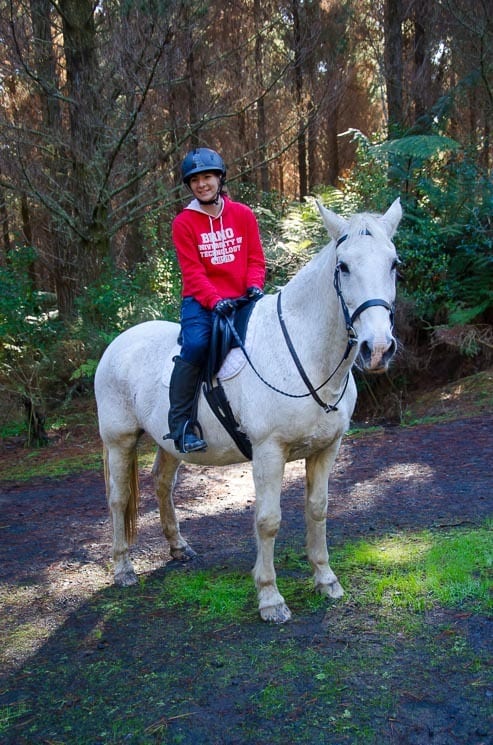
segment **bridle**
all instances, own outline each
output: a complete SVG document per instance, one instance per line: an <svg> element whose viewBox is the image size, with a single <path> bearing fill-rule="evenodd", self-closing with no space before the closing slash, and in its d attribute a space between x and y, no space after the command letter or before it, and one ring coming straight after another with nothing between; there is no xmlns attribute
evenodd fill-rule
<svg viewBox="0 0 493 745"><path fill-rule="evenodd" d="M343 296L340 284L340 264L338 263L335 268L334 277L334 285L338 297L340 301L344 316L348 335L353 335L356 339L356 334L353 327L354 322L364 310L370 307L381 306L389 310L391 326L393 329L394 321L395 309L394 305L389 304L386 300L379 298L370 299L360 304L351 315ZM346 234L339 238L336 244L336 249L349 236ZM371 236L371 233L367 228L359 234Z"/></svg>
<svg viewBox="0 0 493 745"><path fill-rule="evenodd" d="M277 312L279 321L288 349L301 377L309 392L302 394L294 394L281 390L264 379L254 366L246 350L243 342L237 332L231 319L227 316L226 318L236 342L241 349L248 363L259 379L269 388L282 395L293 398L304 398L311 396L320 407L327 413L337 411L337 407L344 395L349 381L349 371L347 374L340 394L334 404L328 404L321 399L318 393L335 375L349 356L353 348L357 343L357 335L353 325L356 319L369 307L381 306L389 310L391 326L393 327L394 319L394 306L380 298L372 298L361 303L351 315L342 293L340 281L340 263L335 266L333 283L343 312L346 326L347 338L346 348L340 361L336 367L326 380L316 388L313 385L305 371L293 344L284 319L282 309L281 290L278 294L277 301ZM349 236L344 234L336 243L336 248ZM360 234L372 235L367 229Z"/></svg>

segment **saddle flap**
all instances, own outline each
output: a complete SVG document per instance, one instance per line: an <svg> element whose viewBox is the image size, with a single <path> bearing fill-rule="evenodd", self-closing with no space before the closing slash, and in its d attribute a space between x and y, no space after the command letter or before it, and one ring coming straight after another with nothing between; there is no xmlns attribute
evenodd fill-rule
<svg viewBox="0 0 493 745"><path fill-rule="evenodd" d="M220 360L220 365L217 372L217 377L223 381L233 378L242 370L246 363L246 359L241 349L237 345L229 329L229 341L224 344L221 340L219 354L214 350L213 357L215 366ZM241 308L241 312L235 318L235 327L247 350L250 351L253 341L253 330L251 326L248 322L252 311L255 304L251 302ZM161 381L168 388L174 365L174 357L180 354L181 347L178 342L172 348L164 361L162 376Z"/></svg>
<svg viewBox="0 0 493 745"><path fill-rule="evenodd" d="M255 303L246 298L239 298L233 301L234 308L230 316L226 319L215 313L211 336L207 366L207 378L210 382L214 376L219 372L229 353L233 349L239 346L235 336L231 328L233 325L238 338L244 343L247 331L249 319Z"/></svg>

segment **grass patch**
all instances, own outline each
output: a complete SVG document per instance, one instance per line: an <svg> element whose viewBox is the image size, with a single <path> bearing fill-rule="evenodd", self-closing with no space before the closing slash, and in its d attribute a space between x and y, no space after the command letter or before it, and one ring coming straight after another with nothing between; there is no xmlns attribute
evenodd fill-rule
<svg viewBox="0 0 493 745"><path fill-rule="evenodd" d="M197 610L198 614L205 620L220 619L225 622L238 621L251 617L256 606L255 599L255 593L251 576L238 573L230 573L218 574L212 571L195 570L187 572L170 573L167 577L162 596L163 603L167 606L186 606Z"/></svg>
<svg viewBox="0 0 493 745"><path fill-rule="evenodd" d="M491 540L491 525L488 521L484 526L437 533L427 531L411 534L404 533L368 541L349 543L331 552L331 562L341 580L350 589L345 601L360 606L377 606L396 614L401 609L414 613L424 611L436 606L465 608L480 613L489 613L493 607L492 592L493 552ZM250 575L232 572L218 573L217 569L197 570L170 572L162 586L156 585L162 607L186 608L195 611L205 621L219 620L223 623L252 619L256 606L255 589ZM292 550L282 553L277 563L279 588L295 615L317 612L326 606L326 599L314 593L308 563L305 557ZM148 582L142 579L143 591Z"/></svg>
<svg viewBox="0 0 493 745"><path fill-rule="evenodd" d="M17 482L29 481L35 478L49 478L62 477L77 472L102 469L102 452L52 459L47 459L41 451L26 451L21 455L22 469L18 463L3 467L1 471L1 479L6 481L13 480Z"/></svg>
<svg viewBox="0 0 493 745"><path fill-rule="evenodd" d="M491 537L491 523L487 522L485 526L437 533L428 531L412 534L402 534L384 538L348 544L339 552L333 551L333 561L341 576L358 576L360 580L357 594L352 599L365 604L369 603L421 611L437 604L447 607L459 606L473 608L479 612L489 612L493 606L493 598L491 593L493 565L493 551Z"/></svg>

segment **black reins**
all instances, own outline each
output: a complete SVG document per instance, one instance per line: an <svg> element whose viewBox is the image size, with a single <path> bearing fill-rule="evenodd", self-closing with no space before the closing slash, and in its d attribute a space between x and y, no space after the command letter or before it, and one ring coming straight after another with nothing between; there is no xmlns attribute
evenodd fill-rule
<svg viewBox="0 0 493 745"><path fill-rule="evenodd" d="M345 351L342 358L334 370L324 382L315 388L309 378L297 354L288 331L282 312L281 292L278 293L277 304L277 312L279 321L288 349L302 379L308 389L308 393L300 394L294 394L281 390L264 379L254 366L247 352L244 344L237 332L230 318L226 318L236 342L241 349L249 365L260 380L272 390L282 395L293 398L304 398L311 396L320 407L327 413L337 411L337 407L344 395L349 381L349 371L346 376L342 391L334 404L329 404L323 401L318 394L319 390L325 386L334 376L348 357L352 349L357 343L357 335L353 326L354 322L366 309L376 306L382 306L389 311L391 324L393 327L394 315L394 307L385 300L380 298L370 299L360 304L351 315L341 291L340 280L340 264L336 264L333 283L343 311L348 339ZM336 248L349 236L344 234L336 243ZM367 229L360 233L366 235L372 235Z"/></svg>
<svg viewBox="0 0 493 745"><path fill-rule="evenodd" d="M333 377L347 358L352 348L357 342L356 336L353 329L353 336L348 335L348 341L345 352L340 362L328 378L317 388L315 388L308 377L298 356L295 349L286 326L282 312L281 301L281 292L279 292L277 302L277 311L280 324L288 349L304 383L308 389L308 393L296 397L306 397L311 395L318 405L322 407L327 413L337 410L337 406L345 393L349 379L349 372L346 376L345 382L341 393L335 404L328 404L319 397L317 391L326 385Z"/></svg>

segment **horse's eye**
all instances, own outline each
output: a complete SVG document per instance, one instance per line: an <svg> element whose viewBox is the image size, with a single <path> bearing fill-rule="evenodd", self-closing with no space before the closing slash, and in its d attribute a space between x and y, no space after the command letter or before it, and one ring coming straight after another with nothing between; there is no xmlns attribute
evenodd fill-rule
<svg viewBox="0 0 493 745"><path fill-rule="evenodd" d="M338 265L340 271L345 274L349 274L349 269L348 265L344 262L340 262Z"/></svg>

